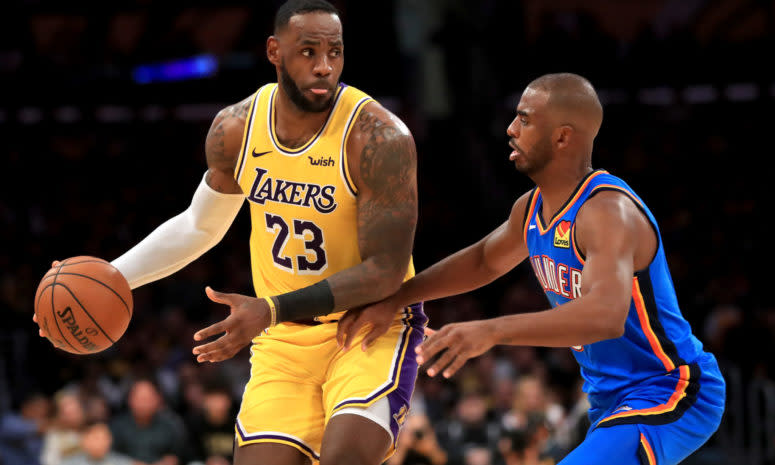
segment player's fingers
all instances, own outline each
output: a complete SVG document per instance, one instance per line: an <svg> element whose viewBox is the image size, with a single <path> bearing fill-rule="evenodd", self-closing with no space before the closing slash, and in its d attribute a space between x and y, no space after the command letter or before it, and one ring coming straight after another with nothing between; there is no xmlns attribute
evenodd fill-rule
<svg viewBox="0 0 775 465"><path fill-rule="evenodd" d="M433 329L432 329L429 327L425 327L424 330L424 335L427 337L429 337L433 335L438 331Z"/></svg>
<svg viewBox="0 0 775 465"><path fill-rule="evenodd" d="M436 332L429 337L421 344L414 349L417 355L416 359L418 364L422 364L424 361L429 360L436 354L443 349L447 347L448 344L446 335L447 333L446 327Z"/></svg>
<svg viewBox="0 0 775 465"><path fill-rule="evenodd" d="M241 347L234 340L234 338L227 334L212 343L200 346L200 352L197 356L197 362L217 362L225 360L231 357L238 352Z"/></svg>
<svg viewBox="0 0 775 465"><path fill-rule="evenodd" d="M443 371L443 375L445 378L449 378L455 374L465 363L468 359L468 357L462 354L458 354L454 359L452 363Z"/></svg>
<svg viewBox="0 0 775 465"><path fill-rule="evenodd" d="M353 322L355 318L351 313L347 312L338 322L336 338L339 349L344 346L345 335L349 332Z"/></svg>
<svg viewBox="0 0 775 465"><path fill-rule="evenodd" d="M215 354L220 351L226 350L229 346L229 342L226 336L222 336L222 337L216 340L209 343L197 346L193 349L193 353L197 356L197 361L205 361L210 359Z"/></svg>
<svg viewBox="0 0 775 465"><path fill-rule="evenodd" d="M357 335L363 327L365 323L361 315L357 316L345 336L343 350L348 351Z"/></svg>
<svg viewBox="0 0 775 465"><path fill-rule="evenodd" d="M361 348L364 352L372 345L375 340L387 332L389 325L380 324L378 325L373 325L362 341Z"/></svg>
<svg viewBox="0 0 775 465"><path fill-rule="evenodd" d="M228 318L201 330L194 334L194 340L199 341L210 337L219 334L226 332L228 328Z"/></svg>
<svg viewBox="0 0 775 465"><path fill-rule="evenodd" d="M440 372L452 362L457 355L457 350L449 347L427 371L428 375L432 377Z"/></svg>
<svg viewBox="0 0 775 465"><path fill-rule="evenodd" d="M38 316L34 313L32 318L35 323L37 323L38 322L37 317Z"/></svg>
<svg viewBox="0 0 775 465"><path fill-rule="evenodd" d="M61 263L60 261L56 260L55 259L52 263L51 267L54 268L54 267L58 267Z"/></svg>
<svg viewBox="0 0 775 465"><path fill-rule="evenodd" d="M214 302L223 304L228 305L232 305L233 299L233 294L224 293L216 291L209 286L206 286L205 290L208 297Z"/></svg>
<svg viewBox="0 0 775 465"><path fill-rule="evenodd" d="M42 337L46 337L44 331L41 329L39 329L39 336Z"/></svg>

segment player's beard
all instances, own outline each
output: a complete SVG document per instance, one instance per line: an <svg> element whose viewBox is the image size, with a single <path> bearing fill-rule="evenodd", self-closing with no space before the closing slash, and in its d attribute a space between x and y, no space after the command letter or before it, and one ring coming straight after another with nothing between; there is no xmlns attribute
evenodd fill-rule
<svg viewBox="0 0 775 465"><path fill-rule="evenodd" d="M314 113L319 113L327 111L330 107L333 99L334 93L327 99L319 101L313 101L306 98L301 90L289 74L283 62L280 66L280 83L284 91L288 96L294 105L303 111Z"/></svg>
<svg viewBox="0 0 775 465"><path fill-rule="evenodd" d="M551 144L549 137L545 137L536 142L531 148L529 152L520 150L524 157L525 163L521 165L515 163L516 169L525 175L530 176L538 173L546 167L552 159Z"/></svg>

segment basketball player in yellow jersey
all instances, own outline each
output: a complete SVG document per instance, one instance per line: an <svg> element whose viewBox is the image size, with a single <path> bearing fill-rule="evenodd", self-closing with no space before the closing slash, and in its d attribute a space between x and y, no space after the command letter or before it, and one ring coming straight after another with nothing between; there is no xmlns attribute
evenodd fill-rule
<svg viewBox="0 0 775 465"><path fill-rule="evenodd" d="M199 363L225 361L251 342L251 377L246 386L236 424L235 465L301 465L319 461L323 465L361 464L378 465L392 453L399 427L405 418L417 372L414 349L421 341L426 319L419 304L406 307L394 315L389 331L359 350L342 351L336 341L337 321L344 311L389 297L414 272L410 257L417 217L416 151L412 135L401 121L367 95L338 81L343 67L342 26L336 9L325 0L290 0L276 13L274 35L267 39L267 57L277 70L278 83L265 85L244 101L223 109L215 118L206 139L207 171L188 209L160 226L136 246L112 262L135 288L175 273L220 241L247 197L252 221L250 252L256 297L205 290L212 300L231 306L230 316L194 335L203 344L193 349Z"/></svg>

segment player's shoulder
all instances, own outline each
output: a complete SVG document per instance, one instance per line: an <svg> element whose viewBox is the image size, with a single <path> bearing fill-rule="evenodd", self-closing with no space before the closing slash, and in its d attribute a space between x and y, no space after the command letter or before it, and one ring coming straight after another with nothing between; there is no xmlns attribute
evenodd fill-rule
<svg viewBox="0 0 775 465"><path fill-rule="evenodd" d="M228 105L220 110L216 115L215 120L229 121L236 120L240 120L244 123L248 115L255 93L253 93L236 103Z"/></svg>
<svg viewBox="0 0 775 465"><path fill-rule="evenodd" d="M226 171L233 170L238 158L245 125L253 98L252 94L239 102L226 106L216 114L207 135L205 143L205 151L209 167Z"/></svg>
<svg viewBox="0 0 775 465"><path fill-rule="evenodd" d="M576 221L578 229L594 228L622 228L631 227L640 222L645 220L643 213L635 204L631 196L621 190L602 190L584 201L576 216Z"/></svg>
<svg viewBox="0 0 775 465"><path fill-rule="evenodd" d="M365 104L363 108L358 115L351 136L355 138L364 137L368 139L372 138L376 133L379 137L390 138L411 138L411 132L405 123L391 111L374 99Z"/></svg>

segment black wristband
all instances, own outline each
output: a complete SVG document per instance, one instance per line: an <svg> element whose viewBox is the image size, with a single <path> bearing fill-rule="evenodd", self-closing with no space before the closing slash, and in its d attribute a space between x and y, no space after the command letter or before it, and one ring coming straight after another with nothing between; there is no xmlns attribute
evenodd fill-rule
<svg viewBox="0 0 775 465"><path fill-rule="evenodd" d="M326 279L313 285L291 292L275 296L277 303L277 323L310 318L325 315L334 310L334 298L329 284Z"/></svg>

